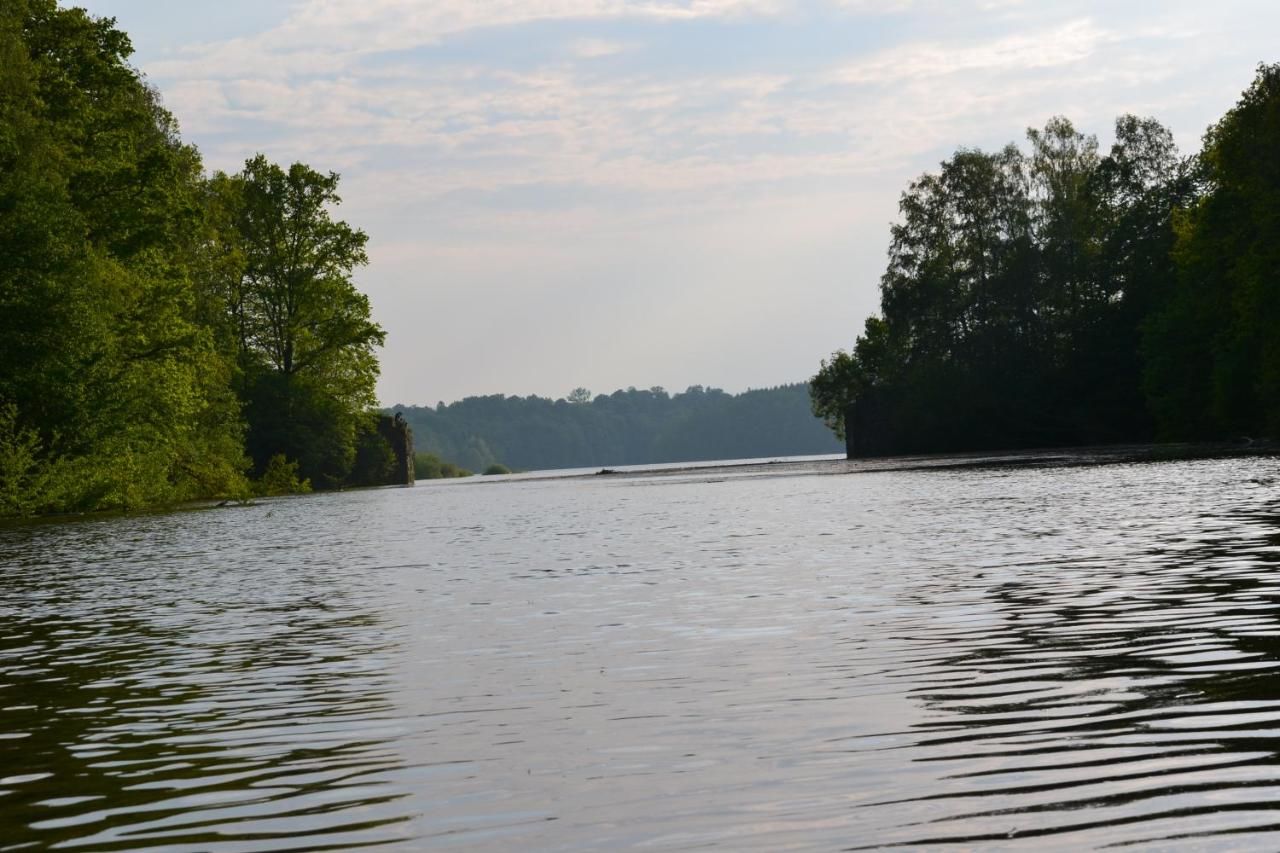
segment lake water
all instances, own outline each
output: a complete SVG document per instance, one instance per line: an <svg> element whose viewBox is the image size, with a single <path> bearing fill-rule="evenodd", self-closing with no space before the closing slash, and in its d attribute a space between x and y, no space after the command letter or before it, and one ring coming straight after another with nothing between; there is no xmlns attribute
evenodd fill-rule
<svg viewBox="0 0 1280 853"><path fill-rule="evenodd" d="M0 849L324 850L386 845L393 850L834 849L886 846L1079 850L1110 845L1194 849L1280 849L1280 460L1259 456L1159 462L1083 457L913 465L816 460L763 466L552 479L476 480L266 501L250 507L0 528Z"/></svg>

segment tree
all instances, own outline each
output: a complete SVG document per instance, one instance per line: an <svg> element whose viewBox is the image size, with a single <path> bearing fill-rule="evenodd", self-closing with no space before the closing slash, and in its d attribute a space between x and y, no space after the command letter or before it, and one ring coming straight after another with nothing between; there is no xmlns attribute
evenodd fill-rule
<svg viewBox="0 0 1280 853"><path fill-rule="evenodd" d="M1176 292L1166 308L1153 319L1145 347L1148 387L1163 436L1174 438L1221 438L1239 435L1280 435L1280 257L1280 79L1279 64L1259 66L1255 80L1232 109L1206 133L1196 178L1205 186L1202 198L1188 205L1176 220Z"/></svg>
<svg viewBox="0 0 1280 853"><path fill-rule="evenodd" d="M132 45L111 19L95 19L78 9L59 9L53 0L11 0L0 7L0 258L0 406L8 410L0 442L24 448L33 461L28 482L42 482L43 495L29 495L25 505L37 511L137 506L242 489L238 420L228 384L229 368L194 312L192 260L199 250L201 165L196 151L180 141L174 119L128 61Z"/></svg>
<svg viewBox="0 0 1280 853"><path fill-rule="evenodd" d="M811 380L813 409L839 436L853 427L843 421L850 410L857 415L856 445L882 452L939 451L1145 439L1151 435L1142 395L1139 342L1146 318L1165 301L1170 272L1171 210L1192 195L1168 131L1152 120L1126 116L1117 121L1117 142L1106 157L1099 157L1096 139L1078 132L1066 118L1052 118L1043 130L1028 129L1029 154L1011 145L993 154L962 148L934 174L922 175L902 194L899 222L892 227L888 266L881 280L881 318L870 318L852 353L837 351Z"/></svg>
<svg viewBox="0 0 1280 853"><path fill-rule="evenodd" d="M329 218L326 208L337 203L336 175L321 175L299 164L284 172L258 156L238 176L205 176L197 150L181 141L176 122L130 62L131 43L113 22L49 0L6 0L0 4L0 399L0 514L151 506L190 498L247 495L245 438L262 472L274 454L285 453L321 485L336 484L349 468L378 372L373 350L384 334L370 319L369 302L350 285L351 271L365 261L365 235ZM365 453L366 469L375 473L383 459L373 446Z"/></svg>
<svg viewBox="0 0 1280 853"><path fill-rule="evenodd" d="M344 222L331 220L327 207L339 204L336 174L323 175L301 163L293 163L287 172L260 155L248 161L239 177L240 194L237 224L244 261L242 284L233 310L242 324L242 349L284 376L307 375L319 378L336 397L353 406L373 405L377 366L372 350L384 342L385 332L372 321L368 298L356 290L350 277L355 269L368 263L366 251L367 235Z"/></svg>
<svg viewBox="0 0 1280 853"><path fill-rule="evenodd" d="M1172 224L1174 213L1194 198L1195 184L1189 162L1180 156L1170 131L1154 119L1125 115L1115 121L1115 142L1092 176L1090 192L1095 201L1099 235L1095 260L1094 283L1097 297L1078 345L1073 366L1077 381L1073 394L1089 397L1093 424L1110 424L1111 435L1094 429L1091 441L1152 437L1155 429L1144 384L1145 339L1150 335L1153 315L1166 306L1174 289L1176 271L1173 259L1174 231Z"/></svg>
<svg viewBox="0 0 1280 853"><path fill-rule="evenodd" d="M584 387L580 386L572 390L566 398L569 403L576 404L587 404L591 402L593 398L591 391Z"/></svg>
<svg viewBox="0 0 1280 853"><path fill-rule="evenodd" d="M846 438L845 416L849 406L860 398L865 398L875 390L890 385L892 373L899 365L891 350L894 344L887 324L879 317L873 316L866 319L863 334L857 337L853 353L838 349L828 360L823 360L819 371L810 381L809 390L813 415L820 417L841 441Z"/></svg>
<svg viewBox="0 0 1280 853"><path fill-rule="evenodd" d="M1043 305L1047 312L1055 362L1060 363L1076 351L1082 327L1090 321L1091 309L1102 299L1094 282L1096 265L1093 261L1098 245L1098 218L1092 178L1099 165L1097 138L1077 132L1069 120L1060 116L1051 119L1043 130L1028 129L1027 136L1032 148L1028 166L1035 240L1040 258Z"/></svg>
<svg viewBox="0 0 1280 853"><path fill-rule="evenodd" d="M340 203L337 174L322 174L298 162L286 171L260 155L246 161L244 171L233 177L215 175L213 193L229 211L225 218L233 229L224 242L223 256L238 259L238 273L219 288L238 345L249 430L248 447L259 470L278 452L300 463L300 475L322 486L340 484L352 467L359 433L367 431L378 371L375 349L385 341L385 332L372 320L369 301L352 283L353 270L367 263L366 234L330 217L329 208Z"/></svg>

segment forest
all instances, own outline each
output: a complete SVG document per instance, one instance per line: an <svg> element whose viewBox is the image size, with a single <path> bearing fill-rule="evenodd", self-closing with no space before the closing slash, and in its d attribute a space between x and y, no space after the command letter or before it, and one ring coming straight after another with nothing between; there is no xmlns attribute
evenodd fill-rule
<svg viewBox="0 0 1280 853"><path fill-rule="evenodd" d="M414 430L416 448L478 472L500 463L516 470L533 470L833 453L841 452L841 446L809 410L808 387L802 383L730 394L719 389L694 386L673 395L659 387L642 390L631 388L594 396L581 387L560 399L496 395L473 397L435 407L399 407Z"/></svg>
<svg viewBox="0 0 1280 853"><path fill-rule="evenodd" d="M902 194L880 286L880 313L867 319L851 350L832 353L811 381L813 410L860 455L1145 441L1253 440L1280 437L1280 65L1262 65L1236 105L1206 132L1198 155L1180 156L1169 130L1153 119L1124 115L1115 122L1115 141L1107 152L1063 117L1028 132L1026 149L1011 144L997 152L960 149L935 172L921 176Z"/></svg>
<svg viewBox="0 0 1280 853"><path fill-rule="evenodd" d="M339 178L298 163L282 168L258 154L236 174L206 173L197 150L181 140L176 121L130 61L131 43L113 22L45 0L7 0L0 8L0 395L0 515L140 508L205 497L229 497L376 481L390 465L390 450L373 431L376 353L385 336L351 277L366 262L364 233L332 218Z"/></svg>

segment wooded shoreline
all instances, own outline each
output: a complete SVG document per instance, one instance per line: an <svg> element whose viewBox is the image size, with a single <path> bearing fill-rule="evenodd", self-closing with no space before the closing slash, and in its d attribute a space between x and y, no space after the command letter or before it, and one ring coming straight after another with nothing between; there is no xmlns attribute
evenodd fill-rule
<svg viewBox="0 0 1280 853"><path fill-rule="evenodd" d="M339 202L338 176L298 163L283 167L257 153L236 174L206 173L198 151L180 138L176 119L130 60L133 45L113 21L47 0L13 0L0 7L0 271L0 517L172 506L197 498L227 498L386 482L396 455L378 432L374 388L379 369L376 350L386 338L352 276L367 262L365 233L330 215Z"/></svg>
<svg viewBox="0 0 1280 853"><path fill-rule="evenodd" d="M1206 132L1200 153L1179 155L1170 131L1153 118L1120 116L1109 151L1062 116L1027 132L1028 151L1011 144L994 153L962 148L936 172L916 179L901 196L900 221L891 228L888 266L880 282L881 314L868 318L851 351L834 352L812 379L814 410L840 435L852 432L851 454L870 455L1158 441L1223 441L1242 436L1280 438L1280 217L1280 65L1261 65L1239 102Z"/></svg>

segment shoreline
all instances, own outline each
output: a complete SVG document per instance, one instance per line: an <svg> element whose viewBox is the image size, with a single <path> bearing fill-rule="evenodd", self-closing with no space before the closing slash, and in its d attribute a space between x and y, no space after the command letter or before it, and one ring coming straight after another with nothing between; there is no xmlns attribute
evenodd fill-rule
<svg viewBox="0 0 1280 853"><path fill-rule="evenodd" d="M1248 444L1220 442L1209 443L1128 444L892 456L849 459L834 455L698 461L595 468L554 469L519 473L417 481L414 486L373 486L254 498L247 502L207 499L128 510L108 510L80 513L0 517L0 530L72 522L106 521L115 518L245 508L276 500L289 500L349 492L427 487L448 488L506 485L530 482L596 480L631 481L685 477L713 478L744 477L829 476L892 472L976 470L998 468L1047 468L1152 463L1224 458L1280 456L1280 442L1260 441Z"/></svg>
<svg viewBox="0 0 1280 853"><path fill-rule="evenodd" d="M1008 467L1059 467L1093 465L1146 463L1254 456L1280 456L1280 443L1259 441L1247 444L1221 442L1196 443L1091 445L1052 448L849 458L833 456L786 457L745 460L663 463L595 469L556 469L451 481L448 485L453 486L591 479L628 480L695 475L769 475L810 474L831 475L906 471L955 470ZM833 470L816 470L827 466Z"/></svg>

